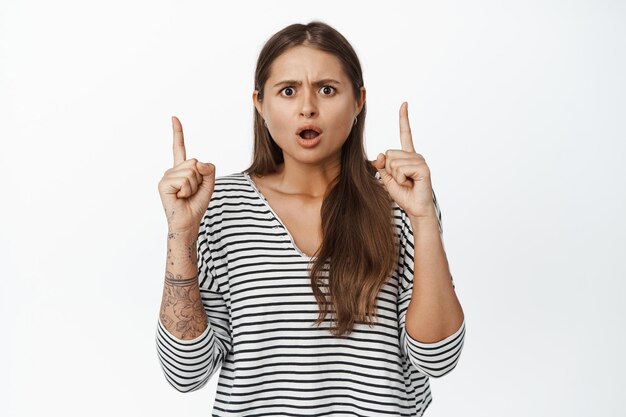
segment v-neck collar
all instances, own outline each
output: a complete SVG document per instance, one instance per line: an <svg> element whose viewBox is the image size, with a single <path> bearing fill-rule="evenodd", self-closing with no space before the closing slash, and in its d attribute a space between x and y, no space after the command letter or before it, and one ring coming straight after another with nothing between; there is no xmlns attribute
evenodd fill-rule
<svg viewBox="0 0 626 417"><path fill-rule="evenodd" d="M302 257L308 260L316 259L316 257L312 257L305 254L296 244L294 239L292 235L287 228L284 223L270 205L266 197L262 193L255 182L247 172L242 172L243 176L247 179L248 182L255 191L259 197L270 211L273 215L276 220L280 223L287 234L291 242L293 249Z"/></svg>

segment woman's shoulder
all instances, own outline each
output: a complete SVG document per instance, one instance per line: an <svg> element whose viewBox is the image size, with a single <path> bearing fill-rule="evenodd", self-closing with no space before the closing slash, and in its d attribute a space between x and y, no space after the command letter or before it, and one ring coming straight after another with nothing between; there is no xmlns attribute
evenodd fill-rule
<svg viewBox="0 0 626 417"><path fill-rule="evenodd" d="M235 172L233 173L225 174L216 176L215 181L215 190L214 192L223 190L234 189L238 188L243 187L248 183L245 173L241 172Z"/></svg>
<svg viewBox="0 0 626 417"><path fill-rule="evenodd" d="M221 183L219 184L230 182L234 183L238 183L245 182L246 178L246 173L244 172L235 172L231 173L222 175L218 175L215 180L216 184Z"/></svg>
<svg viewBox="0 0 626 417"><path fill-rule="evenodd" d="M234 197L248 195L252 191L249 184L248 180L243 172L237 172L228 174L216 176L214 186L214 188L211 199L211 205L218 201Z"/></svg>

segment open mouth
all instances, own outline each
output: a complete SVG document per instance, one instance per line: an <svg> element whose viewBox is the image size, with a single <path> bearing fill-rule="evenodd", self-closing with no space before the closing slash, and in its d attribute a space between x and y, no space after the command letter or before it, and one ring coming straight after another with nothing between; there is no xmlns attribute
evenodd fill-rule
<svg viewBox="0 0 626 417"><path fill-rule="evenodd" d="M319 134L319 133L313 130L307 129L299 133L299 136L303 138L304 139L312 139L320 135Z"/></svg>

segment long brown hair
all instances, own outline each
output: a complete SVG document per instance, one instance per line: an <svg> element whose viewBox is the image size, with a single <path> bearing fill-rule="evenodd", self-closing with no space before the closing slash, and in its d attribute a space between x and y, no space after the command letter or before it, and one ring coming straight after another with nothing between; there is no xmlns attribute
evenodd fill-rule
<svg viewBox="0 0 626 417"><path fill-rule="evenodd" d="M382 184L375 178L376 170L367 159L363 141L366 106L365 103L341 151L341 166L339 175L329 186L324 197L321 209L322 231L322 244L311 260L310 272L312 289L320 310L319 317L314 324L319 325L331 311L327 307L332 304L335 314L336 328L331 324L328 330L335 336L351 333L355 323L367 323L371 325L376 314L376 298L398 260L398 249L393 230L392 200ZM273 61L290 47L304 45L334 54L351 82L355 100L360 99L360 88L363 84L362 71L358 57L349 42L336 30L327 24L319 21L313 21L308 24L292 24L279 31L268 40L260 52L255 73L255 87L261 102L265 84L270 74L270 67ZM264 126L262 116L255 110L254 115L254 150L252 163L244 172L257 175L264 175L276 172L279 165L284 162L283 153ZM323 285L325 271L328 271L328 286ZM329 288L326 295L321 290L325 287Z"/></svg>

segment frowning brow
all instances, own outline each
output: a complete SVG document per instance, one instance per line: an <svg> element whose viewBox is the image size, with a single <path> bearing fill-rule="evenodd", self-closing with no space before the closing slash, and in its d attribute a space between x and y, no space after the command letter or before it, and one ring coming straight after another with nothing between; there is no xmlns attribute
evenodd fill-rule
<svg viewBox="0 0 626 417"><path fill-rule="evenodd" d="M322 79L311 83L315 86L320 86L330 84L335 84L339 85L342 84L338 81L333 79L327 78L326 79ZM293 80L285 80L277 83L272 87L279 87L285 85L295 85L299 86L303 84L302 83L301 81Z"/></svg>

